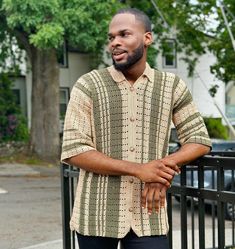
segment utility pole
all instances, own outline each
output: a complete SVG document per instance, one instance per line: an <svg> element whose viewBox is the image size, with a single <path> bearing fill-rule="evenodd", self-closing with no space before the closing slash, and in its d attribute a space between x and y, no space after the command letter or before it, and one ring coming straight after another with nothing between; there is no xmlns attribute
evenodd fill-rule
<svg viewBox="0 0 235 249"><path fill-rule="evenodd" d="M227 29L232 43L234 51L235 53L235 40L230 27L225 13L223 4L222 4L220 1L219 6L221 10L222 15Z"/></svg>

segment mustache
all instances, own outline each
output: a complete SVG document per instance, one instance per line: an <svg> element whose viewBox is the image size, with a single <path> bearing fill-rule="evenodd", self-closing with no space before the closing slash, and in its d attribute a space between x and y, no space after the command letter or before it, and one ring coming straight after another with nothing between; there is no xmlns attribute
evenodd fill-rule
<svg viewBox="0 0 235 249"><path fill-rule="evenodd" d="M112 48L112 52L111 50L112 54L114 54L120 53L127 52L125 49L115 48L113 50Z"/></svg>

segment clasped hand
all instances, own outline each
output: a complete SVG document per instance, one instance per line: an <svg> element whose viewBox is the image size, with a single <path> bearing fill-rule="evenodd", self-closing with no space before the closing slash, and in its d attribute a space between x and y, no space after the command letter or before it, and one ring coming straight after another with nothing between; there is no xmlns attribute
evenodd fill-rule
<svg viewBox="0 0 235 249"><path fill-rule="evenodd" d="M177 164L173 161L169 159L161 159L159 160L155 160L144 164L140 167L142 168L141 173L138 177L145 183L144 188L142 192L141 200L141 204L143 208L147 208L150 215L154 209L156 213L159 212L160 208L165 206L166 194L167 189L171 186L171 182L175 174L179 174L180 170Z"/></svg>

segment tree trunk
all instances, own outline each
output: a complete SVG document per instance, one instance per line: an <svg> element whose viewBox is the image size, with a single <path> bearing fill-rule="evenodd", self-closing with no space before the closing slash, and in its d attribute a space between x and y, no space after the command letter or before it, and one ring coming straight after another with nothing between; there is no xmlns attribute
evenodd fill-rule
<svg viewBox="0 0 235 249"><path fill-rule="evenodd" d="M59 160L59 155L60 142L59 137L59 68L56 56L55 50L40 50L36 48L31 48L32 56L31 60L32 68L32 107L31 126L30 149L31 153L36 154L39 158L54 162Z"/></svg>

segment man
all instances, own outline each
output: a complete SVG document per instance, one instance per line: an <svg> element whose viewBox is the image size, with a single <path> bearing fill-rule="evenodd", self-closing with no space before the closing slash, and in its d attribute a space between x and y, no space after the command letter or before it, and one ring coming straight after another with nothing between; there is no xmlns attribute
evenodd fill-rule
<svg viewBox="0 0 235 249"><path fill-rule="evenodd" d="M209 152L211 144L204 123L193 102L190 94L184 82L178 77L170 73L163 73L153 69L146 63L147 49L152 42L151 24L148 17L141 11L134 9L123 9L116 14L111 21L109 28L109 49L113 62L113 66L99 70L95 70L81 77L76 83L72 91L65 120L64 137L62 152L62 161L80 168L80 172L73 212L70 225L72 230L76 230L80 249L111 249L116 248L120 239L124 249L164 249L168 248L166 236L168 229L167 215L165 202L166 190L169 188L174 175L180 171L179 167ZM174 154L168 155L168 143L172 119L176 127L179 139L182 145L180 150Z"/></svg>

